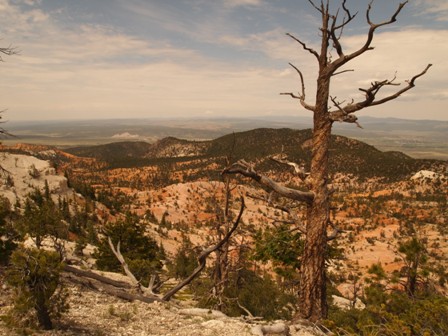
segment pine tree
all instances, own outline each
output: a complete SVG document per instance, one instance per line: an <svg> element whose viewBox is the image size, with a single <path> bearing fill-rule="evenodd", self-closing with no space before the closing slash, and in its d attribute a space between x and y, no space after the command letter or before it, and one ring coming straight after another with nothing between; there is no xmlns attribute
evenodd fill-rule
<svg viewBox="0 0 448 336"><path fill-rule="evenodd" d="M97 267L102 270L109 271L118 272L122 271L120 264L111 250L108 241L109 236L115 247L120 241L120 249L132 273L146 286L150 276L162 268L160 248L154 239L145 234L145 228L138 223L138 217L128 213L125 219L114 223L109 223L105 226L104 233L104 237L99 242L97 251L95 255Z"/></svg>
<svg viewBox="0 0 448 336"><path fill-rule="evenodd" d="M21 248L14 251L11 257L11 264L8 269L6 279L7 283L13 287L15 291L14 304L13 310L9 313L9 321L14 324L24 324L30 326L34 326L34 319L37 319L38 325L44 329L52 329L54 324L52 320L68 309L66 302L66 294L61 286L60 277L60 273L63 267L59 254L41 249L31 249ZM34 310L35 315L29 316L30 310Z"/></svg>

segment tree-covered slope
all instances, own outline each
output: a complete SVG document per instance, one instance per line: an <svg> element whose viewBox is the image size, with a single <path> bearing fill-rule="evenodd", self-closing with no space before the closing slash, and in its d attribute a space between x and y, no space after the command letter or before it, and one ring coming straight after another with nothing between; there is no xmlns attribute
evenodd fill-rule
<svg viewBox="0 0 448 336"><path fill-rule="evenodd" d="M261 128L248 131L230 134L210 141L193 141L183 140L171 137L163 139L153 144L142 142L121 142L104 145L67 149L69 153L80 156L93 157L99 160L107 162L111 167L133 167L164 162L168 159L172 162L199 159L209 162L224 157L229 157L234 161L241 159L257 162L259 169L264 170L277 168L268 158L272 155L282 152L288 155L291 161L304 163L308 168L310 163L312 144L312 133L310 129L302 130ZM333 134L330 149L330 172L352 174L361 178L377 177L392 180L402 179L421 169L429 169L442 165L443 161L414 159L400 152L383 152L370 145L360 141ZM196 160L195 166L199 165Z"/></svg>

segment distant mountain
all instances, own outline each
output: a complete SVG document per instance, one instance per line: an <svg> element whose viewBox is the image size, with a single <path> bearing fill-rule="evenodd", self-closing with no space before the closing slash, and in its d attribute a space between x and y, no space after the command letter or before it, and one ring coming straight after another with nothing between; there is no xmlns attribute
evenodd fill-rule
<svg viewBox="0 0 448 336"><path fill-rule="evenodd" d="M279 168L269 160L269 156L283 152L289 156L290 160L297 162L302 162L309 166L311 157L311 130L294 130L286 128L279 129L261 128L254 130L230 134L208 141L195 141L183 140L171 137L160 140L153 144L142 142L123 142L97 146L70 148L65 151L74 155L95 158L105 162L114 167L133 167L156 163L164 159L169 159L174 162L189 159L201 159L207 162L215 161L228 156L234 161L242 158L252 161L256 161L259 167L266 170ZM360 141L337 135L333 135L330 150L330 171L334 173L341 172L362 177L380 177L394 180L406 177L420 170L442 165L445 163L433 160L414 159L400 152L383 152L370 145Z"/></svg>
<svg viewBox="0 0 448 336"><path fill-rule="evenodd" d="M125 159L140 158L144 157L149 150L154 146L146 142L138 141L126 141L124 142L116 142L102 145L90 146L76 147L64 150L64 151L77 156L84 157L95 158L102 161L109 162L113 162L118 159L122 160Z"/></svg>
<svg viewBox="0 0 448 336"><path fill-rule="evenodd" d="M61 148L80 146L89 146L131 140L152 143L167 137L192 140L211 140L235 132L240 132L258 128L287 128L302 129L312 127L312 118L297 116L279 116L275 115L243 118L145 119L85 120L14 122L8 122L7 127L8 131L17 137L2 140L5 144L24 143L51 145ZM333 133L361 140L382 150L397 150L419 158L427 158L448 159L448 144L445 139L448 131L448 121L432 120L410 120L390 118L375 118L359 115L359 121L363 128L361 129L352 124L340 123L334 123Z"/></svg>

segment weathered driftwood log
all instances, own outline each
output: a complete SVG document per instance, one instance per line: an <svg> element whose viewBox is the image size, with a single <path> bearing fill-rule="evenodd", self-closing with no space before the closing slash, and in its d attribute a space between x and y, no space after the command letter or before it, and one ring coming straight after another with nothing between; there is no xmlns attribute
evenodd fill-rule
<svg viewBox="0 0 448 336"><path fill-rule="evenodd" d="M148 303L152 303L156 301L160 301L160 298L153 296L145 296L138 294L131 293L127 291L133 287L129 284L121 281L116 281L97 274L93 272L81 270L67 265L64 269L64 277L67 281L89 287L89 288L129 301L134 301L136 300Z"/></svg>
<svg viewBox="0 0 448 336"><path fill-rule="evenodd" d="M106 284L121 288L125 288L129 289L133 287L128 283L127 282L114 280L98 274L91 271L85 270L80 269L69 265L65 265L64 267L64 271L72 273L81 277L84 277L94 279Z"/></svg>

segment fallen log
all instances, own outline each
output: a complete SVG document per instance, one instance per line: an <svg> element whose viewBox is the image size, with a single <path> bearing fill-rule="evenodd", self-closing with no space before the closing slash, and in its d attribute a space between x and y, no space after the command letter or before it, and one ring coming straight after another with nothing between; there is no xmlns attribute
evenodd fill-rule
<svg viewBox="0 0 448 336"><path fill-rule="evenodd" d="M67 281L88 287L94 290L108 294L130 302L137 300L147 303L152 303L157 301L161 301L161 299L155 296L151 297L129 292L125 290L133 287L125 282L113 280L99 275L93 272L81 270L70 266L64 269L66 272L62 275Z"/></svg>
<svg viewBox="0 0 448 336"><path fill-rule="evenodd" d="M124 281L119 281L111 279L93 272L92 271L82 270L78 268L69 265L65 265L64 267L64 271L72 273L78 276L85 277L97 280L103 283L111 285L116 287L129 289L133 286Z"/></svg>

